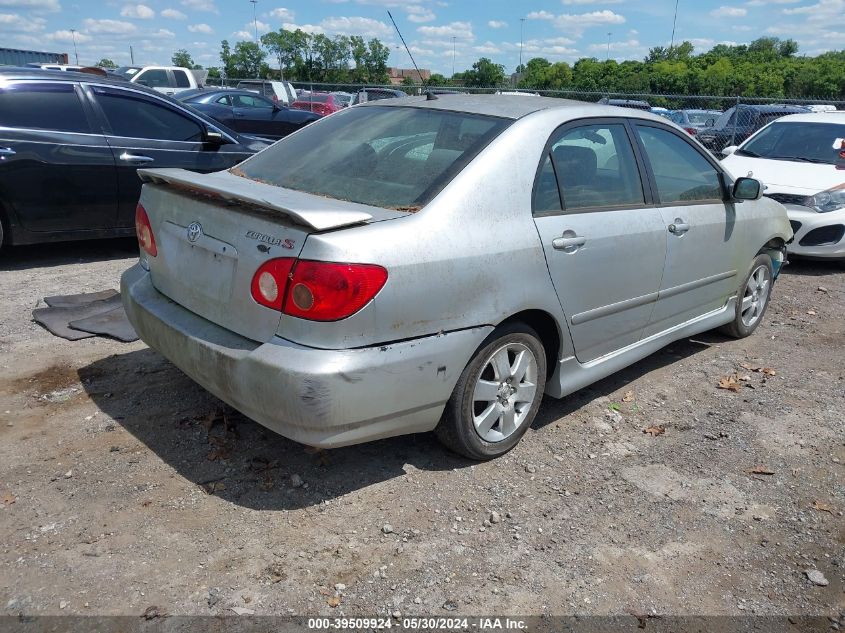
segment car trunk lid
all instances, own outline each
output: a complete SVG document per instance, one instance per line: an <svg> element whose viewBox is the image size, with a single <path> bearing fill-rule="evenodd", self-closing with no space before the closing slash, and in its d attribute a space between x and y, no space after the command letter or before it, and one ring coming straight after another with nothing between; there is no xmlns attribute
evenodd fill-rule
<svg viewBox="0 0 845 633"><path fill-rule="evenodd" d="M164 295L207 320L253 340L265 342L277 333L281 313L256 303L251 294L251 282L256 270L269 259L299 256L308 234L380 220L402 217L407 214L312 195L252 181L230 173L198 174L176 169L138 170L145 185L140 200L150 219L158 251L157 257L147 257L153 285Z"/></svg>

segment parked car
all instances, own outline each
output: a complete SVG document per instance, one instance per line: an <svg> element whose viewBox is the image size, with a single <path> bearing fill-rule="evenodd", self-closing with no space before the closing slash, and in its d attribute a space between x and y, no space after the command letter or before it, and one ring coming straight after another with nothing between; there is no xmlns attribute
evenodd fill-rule
<svg viewBox="0 0 845 633"><path fill-rule="evenodd" d="M264 141L240 135L186 106L143 86L79 73L21 69L0 71L0 244L20 244L129 235L133 234L135 209L142 185L135 171L141 166L178 167L208 172L229 168L269 144Z"/></svg>
<svg viewBox="0 0 845 633"><path fill-rule="evenodd" d="M357 92L353 100L352 105L378 100L400 98L405 98L409 95L401 90L385 88L363 88Z"/></svg>
<svg viewBox="0 0 845 633"><path fill-rule="evenodd" d="M301 96L291 105L291 108L316 113L322 116L328 115L338 111L344 107L340 98L331 93L319 92L311 92Z"/></svg>
<svg viewBox="0 0 845 633"><path fill-rule="evenodd" d="M77 72L82 70L85 67L78 65L62 64L31 62L26 65L27 67L34 68L39 68L43 70L48 70Z"/></svg>
<svg viewBox="0 0 845 633"><path fill-rule="evenodd" d="M186 90L201 88L204 84L208 74L208 70L197 70L173 66L125 66L117 68L114 72L122 76L130 82L146 86L167 95L172 96Z"/></svg>
<svg viewBox="0 0 845 633"><path fill-rule="evenodd" d="M351 105L355 95L351 93L337 91L332 93L337 101L341 107L348 107Z"/></svg>
<svg viewBox="0 0 845 633"><path fill-rule="evenodd" d="M278 140L319 118L318 114L278 105L272 101L254 92L243 90L206 90L192 93L180 100L217 121L238 132L257 135L269 139Z"/></svg>
<svg viewBox="0 0 845 633"><path fill-rule="evenodd" d="M766 185L765 195L785 204L796 239L787 246L790 254L819 258L835 258L845 261L845 113L824 113L791 115L781 118L762 129L740 146L725 148L723 164L734 173L751 173Z"/></svg>
<svg viewBox="0 0 845 633"><path fill-rule="evenodd" d="M697 133L697 139L706 147L718 156L725 147L742 143L755 132L776 119L790 114L807 113L807 109L800 106L782 105L739 105L731 108L718 117L707 121L706 127Z"/></svg>
<svg viewBox="0 0 845 633"><path fill-rule="evenodd" d="M699 132L707 127L708 122L714 122L723 113L719 111L707 110L686 109L688 110L677 110L670 113L669 118L692 136L696 136Z"/></svg>
<svg viewBox="0 0 845 633"><path fill-rule="evenodd" d="M254 80L244 80L237 83L237 89L256 92L270 99L275 103L290 106L296 99L296 90L290 82L284 81Z"/></svg>
<svg viewBox="0 0 845 633"><path fill-rule="evenodd" d="M302 443L331 448L400 434L434 430L449 447L475 460L500 456L514 446L533 421L544 393L560 398L637 361L674 340L722 326L735 337L749 336L762 320L792 232L782 205L761 197L759 181L734 177L696 142L667 121L648 113L547 98L455 95L445 99L386 100L349 108L311 124L229 171L208 175L172 170L141 170L145 184L138 210L141 261L121 277L125 308L140 337L207 389L261 424ZM244 204L223 206L208 194Z"/></svg>
<svg viewBox="0 0 845 633"><path fill-rule="evenodd" d="M647 111L651 111L652 107L648 102L640 100L620 99L611 99L606 97L601 99L598 103L602 105L607 105Z"/></svg>
<svg viewBox="0 0 845 633"><path fill-rule="evenodd" d="M541 96L538 92L515 90L505 91L499 90L494 93L498 95L525 96Z"/></svg>

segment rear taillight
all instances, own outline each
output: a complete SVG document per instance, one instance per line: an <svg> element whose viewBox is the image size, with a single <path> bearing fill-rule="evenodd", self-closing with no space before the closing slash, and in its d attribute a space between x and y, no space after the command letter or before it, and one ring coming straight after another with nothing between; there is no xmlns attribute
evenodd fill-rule
<svg viewBox="0 0 845 633"><path fill-rule="evenodd" d="M136 234L140 246L146 253L152 257L157 257L157 249L155 239L147 213L142 205L138 204L136 208L135 221Z"/></svg>
<svg viewBox="0 0 845 633"><path fill-rule="evenodd" d="M692 136L696 136L698 131L696 128L689 127L685 128L684 128L687 133Z"/></svg>
<svg viewBox="0 0 845 633"><path fill-rule="evenodd" d="M278 258L266 262L256 271L251 284L251 293L254 300L260 304L281 312L283 304L291 270L296 260L292 258Z"/></svg>
<svg viewBox="0 0 845 633"><path fill-rule="evenodd" d="M386 283L388 275L387 270L377 265L324 262L282 258L268 261L257 270L252 281L252 296L260 304L291 316L316 321L337 321L353 315L370 302Z"/></svg>

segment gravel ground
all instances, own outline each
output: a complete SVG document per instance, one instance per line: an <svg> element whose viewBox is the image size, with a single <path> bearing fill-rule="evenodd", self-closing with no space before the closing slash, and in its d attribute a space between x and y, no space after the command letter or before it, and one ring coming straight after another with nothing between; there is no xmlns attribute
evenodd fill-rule
<svg viewBox="0 0 845 633"><path fill-rule="evenodd" d="M777 284L765 323L752 338L736 342L711 333L678 342L633 367L561 401L546 399L534 425L514 451L491 463L474 464L446 452L430 435L416 435L331 451L314 451L273 434L222 405L143 343L123 344L98 337L71 343L54 337L30 320L41 297L117 287L119 274L135 261L130 241L13 248L0 259L0 614L142 614L150 605L171 614L232 614L235 607L259 614L393 615L516 614L835 615L845 610L845 282L845 267L794 261ZM738 391L717 388L721 378L736 376Z"/></svg>

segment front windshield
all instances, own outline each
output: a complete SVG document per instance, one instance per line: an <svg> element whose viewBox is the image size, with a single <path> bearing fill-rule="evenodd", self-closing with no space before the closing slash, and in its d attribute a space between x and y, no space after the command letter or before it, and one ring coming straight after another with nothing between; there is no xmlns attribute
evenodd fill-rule
<svg viewBox="0 0 845 633"><path fill-rule="evenodd" d="M692 125L706 125L707 121L718 117L721 113L695 112L688 112L687 117L688 115L689 120Z"/></svg>
<svg viewBox="0 0 845 633"><path fill-rule="evenodd" d="M771 159L792 160L830 164L836 164L845 134L845 124L832 123L802 123L774 122L750 140L737 152L741 155L747 155Z"/></svg>
<svg viewBox="0 0 845 633"><path fill-rule="evenodd" d="M415 107L352 107L311 124L234 168L232 173L264 183L337 199L398 210L415 211L422 207L459 173L487 144L509 125L510 121L494 117Z"/></svg>
<svg viewBox="0 0 845 633"><path fill-rule="evenodd" d="M114 70L115 73L120 75L126 78L126 79L130 79L142 69L138 67L124 66L118 68Z"/></svg>

